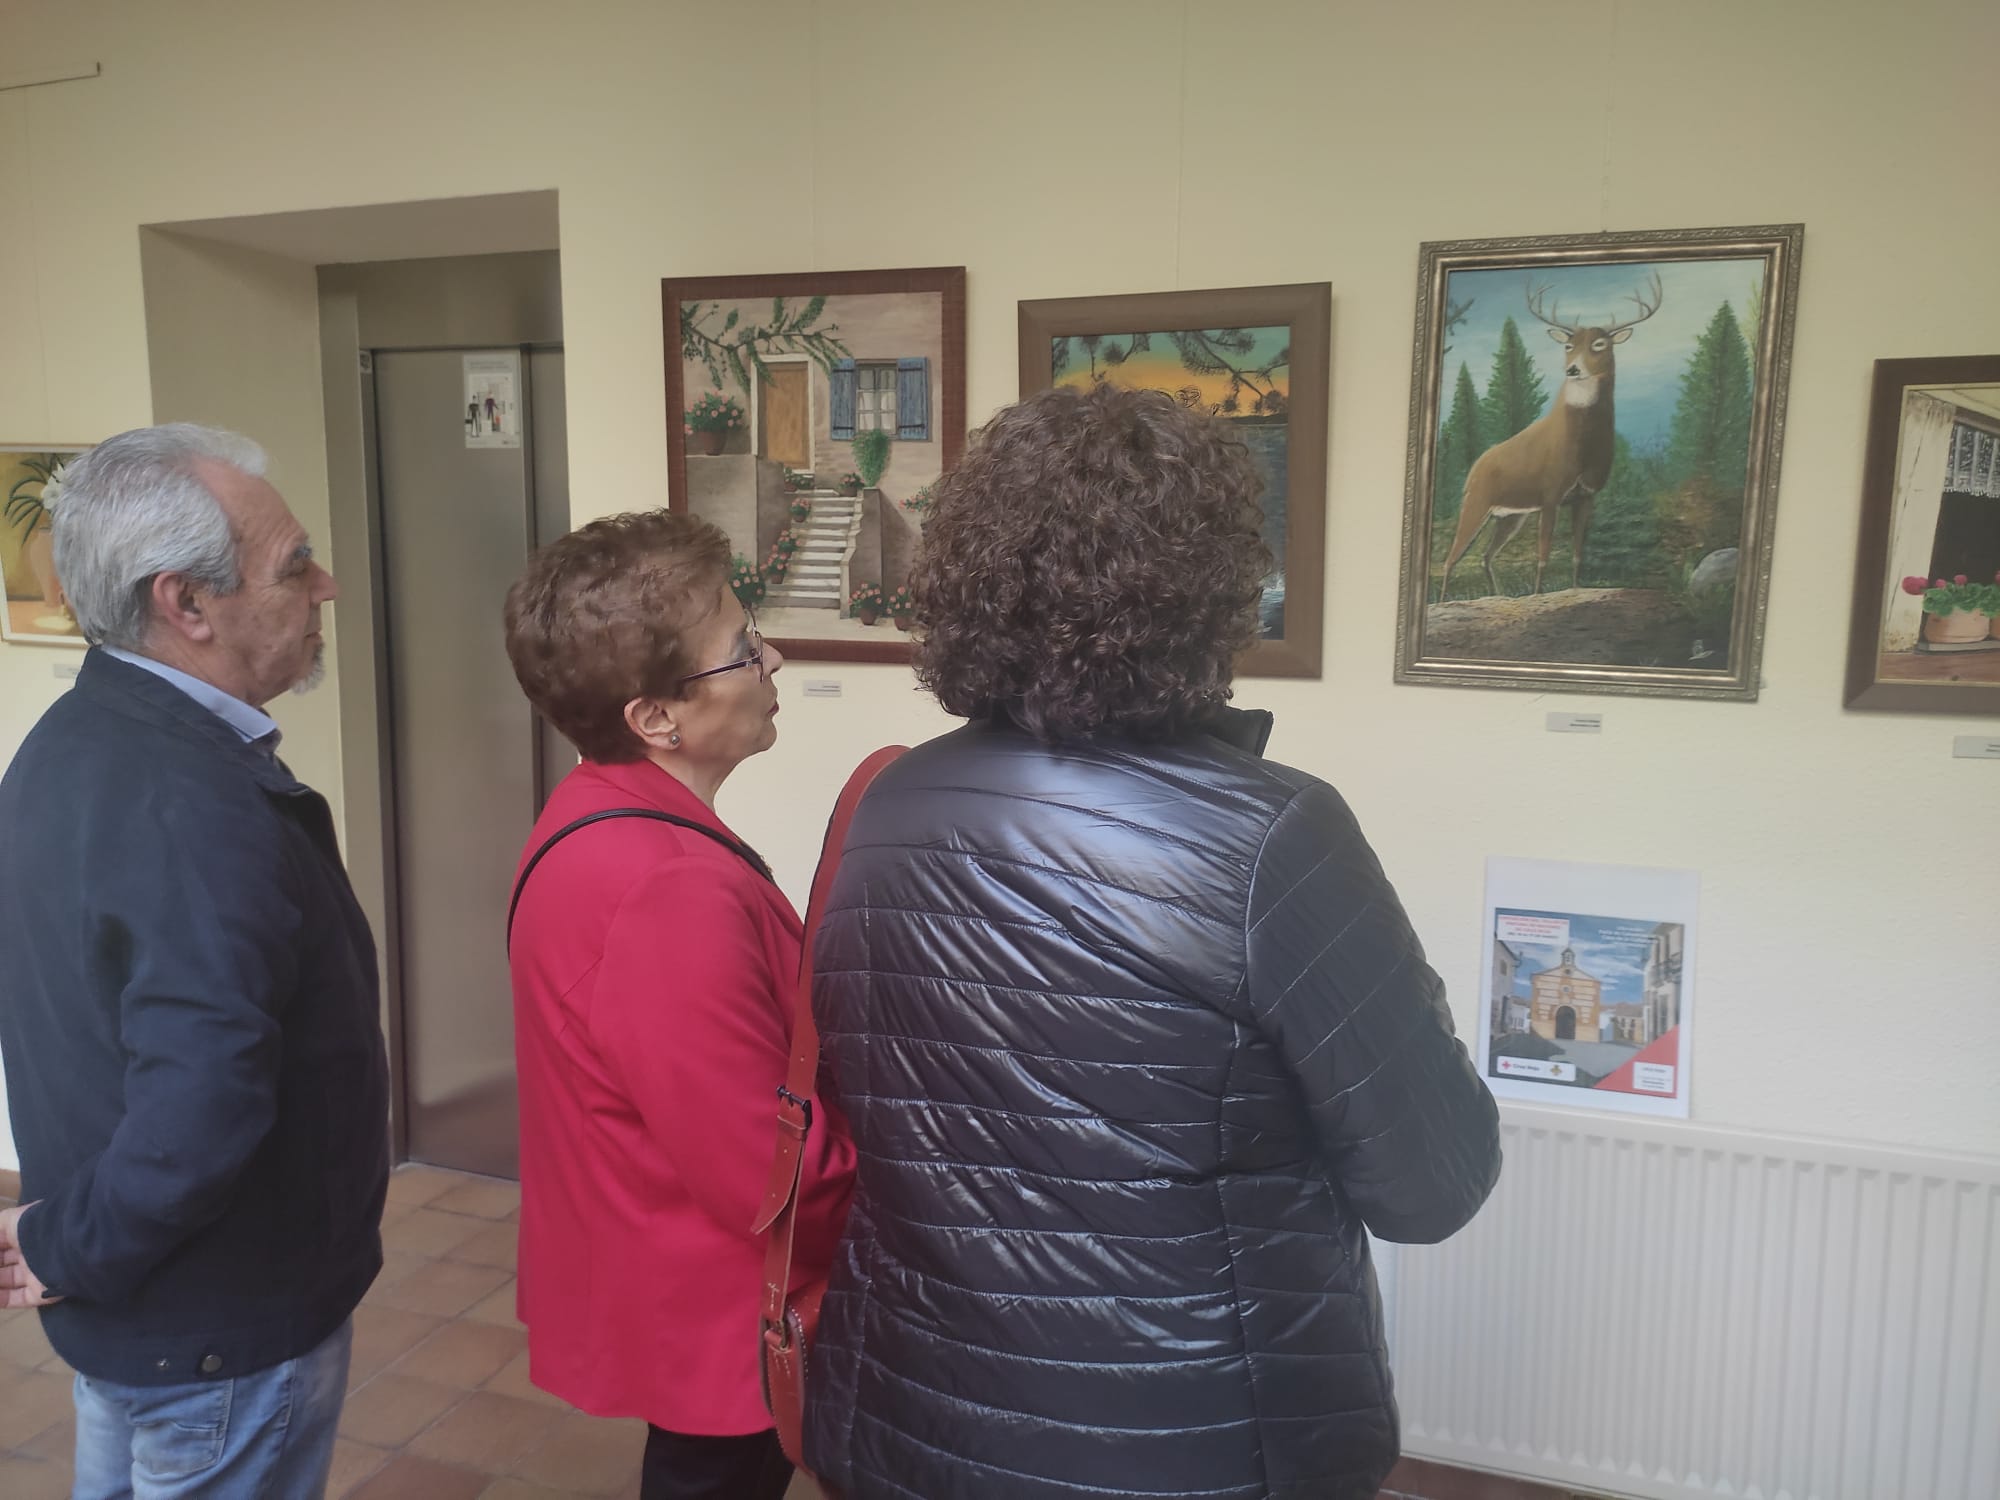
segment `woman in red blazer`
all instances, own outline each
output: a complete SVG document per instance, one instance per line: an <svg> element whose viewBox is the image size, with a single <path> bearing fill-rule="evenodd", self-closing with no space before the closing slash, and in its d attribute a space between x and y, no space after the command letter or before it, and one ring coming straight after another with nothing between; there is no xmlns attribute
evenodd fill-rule
<svg viewBox="0 0 2000 1500"><path fill-rule="evenodd" d="M721 531L688 515L653 512L598 520L538 551L506 601L507 648L526 696L577 747L583 762L555 789L523 853L523 871L553 834L596 812L637 809L682 821L626 816L581 826L555 842L522 881L509 939L520 1095L522 1202L518 1304L535 1384L591 1414L649 1422L643 1500L779 1500L791 1478L762 1401L757 1340L763 1241L751 1229L772 1166L777 1092L787 1073L791 993L800 957L801 920L758 860L714 813L715 794L734 767L776 742L778 656L728 589L729 546ZM845 1218L855 1159L844 1121L816 1107L801 1184L794 1272L800 1284L824 1273Z"/></svg>

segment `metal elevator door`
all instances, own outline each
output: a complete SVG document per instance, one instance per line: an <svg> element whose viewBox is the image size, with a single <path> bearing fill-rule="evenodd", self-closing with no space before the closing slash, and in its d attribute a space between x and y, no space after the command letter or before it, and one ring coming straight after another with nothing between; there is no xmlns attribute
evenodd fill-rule
<svg viewBox="0 0 2000 1500"><path fill-rule="evenodd" d="M536 542L566 530L568 509L561 350L377 351L373 356L393 833L392 934L385 958L400 1016L399 1081L409 1159L500 1176L518 1173L518 1123L511 1001L503 931L513 872L548 782L541 731L513 676L503 645L504 596ZM473 446L467 412L465 358L519 357L520 443L510 447Z"/></svg>

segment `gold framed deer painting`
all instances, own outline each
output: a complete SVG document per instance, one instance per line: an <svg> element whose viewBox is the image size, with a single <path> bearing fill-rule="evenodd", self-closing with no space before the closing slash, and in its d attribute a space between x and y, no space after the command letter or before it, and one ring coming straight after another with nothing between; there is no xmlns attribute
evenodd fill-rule
<svg viewBox="0 0 2000 1500"><path fill-rule="evenodd" d="M1803 230L1787 225L1425 243L1421 248L1406 489L1397 682L1750 700L1756 697Z"/></svg>

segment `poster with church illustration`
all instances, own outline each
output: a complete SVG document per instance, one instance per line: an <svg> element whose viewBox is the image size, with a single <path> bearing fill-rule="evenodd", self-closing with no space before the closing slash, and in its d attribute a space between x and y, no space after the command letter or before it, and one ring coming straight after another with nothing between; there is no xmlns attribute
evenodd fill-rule
<svg viewBox="0 0 2000 1500"><path fill-rule="evenodd" d="M1495 1095L1591 1108L1682 1117L1688 1116L1694 932L1699 878L1692 872L1495 858L1488 865L1479 1062Z"/></svg>
<svg viewBox="0 0 2000 1500"><path fill-rule="evenodd" d="M663 284L670 504L709 520L726 532L733 552L731 586L773 645L799 659L893 661L909 659L910 575L932 488L966 440L964 268L667 279Z"/></svg>

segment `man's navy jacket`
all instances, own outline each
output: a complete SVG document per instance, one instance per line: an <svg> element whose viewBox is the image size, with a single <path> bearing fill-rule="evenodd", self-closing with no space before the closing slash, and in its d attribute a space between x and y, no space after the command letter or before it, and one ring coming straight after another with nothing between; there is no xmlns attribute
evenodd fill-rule
<svg viewBox="0 0 2000 1500"><path fill-rule="evenodd" d="M76 683L29 733L0 785L0 1039L22 1179L21 1247L29 1267L63 1300L42 1314L55 1350L85 1375L128 1384L168 1384L245 1375L309 1352L347 1319L381 1266L379 1226L388 1172L388 1091L373 940L342 867L327 802L178 688L144 670L92 650Z"/></svg>

